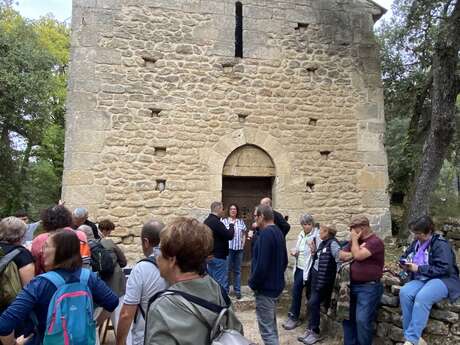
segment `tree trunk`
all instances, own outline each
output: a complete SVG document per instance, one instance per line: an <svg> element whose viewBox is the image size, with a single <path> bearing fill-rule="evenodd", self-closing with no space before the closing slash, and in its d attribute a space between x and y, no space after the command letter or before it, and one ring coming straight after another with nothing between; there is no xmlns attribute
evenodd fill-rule
<svg viewBox="0 0 460 345"><path fill-rule="evenodd" d="M457 86L456 74L460 41L460 1L458 1L450 17L446 18L440 25L440 33L435 44L432 68L433 77L431 115L431 126L424 146L420 168L416 179L415 188L406 220L406 225L400 232L401 238L407 238L408 230L407 225L421 216L429 213L430 198L436 186L442 165L455 131L455 123Z"/></svg>

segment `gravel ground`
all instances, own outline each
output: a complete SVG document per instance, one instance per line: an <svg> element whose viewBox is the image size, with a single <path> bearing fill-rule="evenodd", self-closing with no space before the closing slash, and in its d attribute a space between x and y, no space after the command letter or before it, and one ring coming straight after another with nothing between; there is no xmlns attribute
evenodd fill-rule
<svg viewBox="0 0 460 345"><path fill-rule="evenodd" d="M239 301L232 299L238 317L242 323L244 328L245 336L252 341L259 345L264 345L259 334L255 311L254 300L252 294L247 291L243 291L243 298ZM289 295L285 292L284 292L277 309L278 325L278 329L280 337L280 345L301 345L302 343L297 340L298 336L302 335L305 329L306 322L304 321L300 326L293 330L289 331L284 330L281 326L286 317L289 304ZM316 344L327 345L339 345L342 344L331 335L326 334L324 339ZM107 339L105 344L111 345L115 344L113 332L109 331L107 335Z"/></svg>

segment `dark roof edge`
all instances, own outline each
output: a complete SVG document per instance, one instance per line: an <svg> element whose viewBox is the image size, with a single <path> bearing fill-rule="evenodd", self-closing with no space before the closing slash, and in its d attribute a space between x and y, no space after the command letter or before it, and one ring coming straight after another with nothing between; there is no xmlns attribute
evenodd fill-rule
<svg viewBox="0 0 460 345"><path fill-rule="evenodd" d="M387 9L383 7L374 1L372 0L367 0L367 2L371 4L375 7L377 11L373 12L372 15L375 23L376 22L387 12Z"/></svg>

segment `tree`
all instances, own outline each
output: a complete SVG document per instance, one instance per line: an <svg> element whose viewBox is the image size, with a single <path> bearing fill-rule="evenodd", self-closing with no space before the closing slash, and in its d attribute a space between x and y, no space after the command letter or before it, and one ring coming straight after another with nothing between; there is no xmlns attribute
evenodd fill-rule
<svg viewBox="0 0 460 345"><path fill-rule="evenodd" d="M391 168L392 152L398 152L404 159L402 169L396 169L397 175L390 170L390 176L399 182L393 185L409 194L407 200L406 224L422 215L429 212L431 197L436 186L444 160L451 157L455 127L456 98L459 92L459 79L458 72L460 37L460 1L437 1L397 0L393 6L396 14L392 22L384 24L378 34L382 45L383 77L385 85L385 94L388 129L396 121L401 121L406 125L407 131L402 142L394 142L390 141L389 159ZM408 231L404 231L400 234L405 237ZM402 226L403 231L408 226Z"/></svg>
<svg viewBox="0 0 460 345"><path fill-rule="evenodd" d="M421 24L427 27L434 26L436 31L432 45L433 49L432 64L427 81L426 90L430 89L431 105L431 112L430 127L423 151L422 159L408 213L407 222L411 222L429 211L430 196L435 188L444 160L447 156L455 131L456 98L460 91L460 79L458 72L460 41L460 1L445 1L444 3L436 1L419 3L417 0L413 2L408 24L413 28ZM424 97L428 97L427 91Z"/></svg>
<svg viewBox="0 0 460 345"><path fill-rule="evenodd" d="M69 30L65 25L57 22L52 18L43 18L37 21L29 21L24 19L7 4L3 1L0 5L0 158L0 213L4 215L10 214L20 208L36 212L38 207L48 205L59 198L62 171L64 132L64 105L66 93L66 69L69 51Z"/></svg>

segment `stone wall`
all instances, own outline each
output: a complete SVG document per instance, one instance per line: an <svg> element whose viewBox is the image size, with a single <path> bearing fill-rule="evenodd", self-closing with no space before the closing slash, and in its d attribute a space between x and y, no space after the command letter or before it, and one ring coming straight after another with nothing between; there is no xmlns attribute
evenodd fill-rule
<svg viewBox="0 0 460 345"><path fill-rule="evenodd" d="M441 226L441 231L446 239L448 239L452 246L452 247L456 253L456 258L458 263L460 263L460 221L457 219L451 219L453 220L445 221L444 223L442 227Z"/></svg>
<svg viewBox="0 0 460 345"><path fill-rule="evenodd" d="M283 1L243 0L244 30L244 55L242 59L234 57L235 1L224 0L73 0L71 63L66 123L65 168L63 182L63 198L70 207L86 206L95 221L107 217L116 223L115 239L123 244L132 261L139 256L137 237L144 221L153 216L167 221L177 216L194 216L203 220L212 201L221 199L223 165L234 150L245 145L252 145L265 151L274 163L273 192L274 206L289 217L293 227L288 240L294 241L301 226L297 223L301 212L310 211L320 223L334 223L343 235L352 215L367 214L377 231L383 236L390 233L391 222L389 213L387 161L383 143L384 122L382 89L376 43L372 32L374 21L383 11L369 0L289 0Z"/></svg>
<svg viewBox="0 0 460 345"><path fill-rule="evenodd" d="M376 334L374 341L374 345L401 345L404 341L402 326L402 317L399 302L399 292L401 287L399 279L385 274L382 280L385 288L377 318L376 327ZM434 344L455 345L460 344L460 300L453 304L444 299L439 303L434 305L431 311L430 318L422 336L429 344ZM327 315L323 314L324 325L329 331L333 330L342 335L341 325L334 321L334 314L330 309Z"/></svg>

